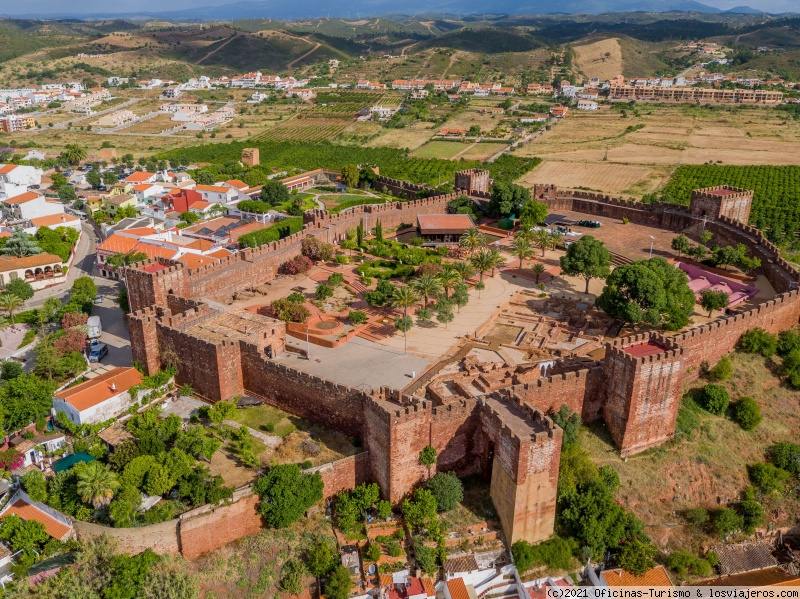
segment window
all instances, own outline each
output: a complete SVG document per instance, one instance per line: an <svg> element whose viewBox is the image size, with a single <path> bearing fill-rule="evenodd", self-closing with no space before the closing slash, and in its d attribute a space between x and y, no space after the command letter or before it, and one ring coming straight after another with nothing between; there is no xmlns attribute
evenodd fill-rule
<svg viewBox="0 0 800 599"><path fill-rule="evenodd" d="M19 278L17 272L12 271L10 274L10 280L15 280Z"/></svg>

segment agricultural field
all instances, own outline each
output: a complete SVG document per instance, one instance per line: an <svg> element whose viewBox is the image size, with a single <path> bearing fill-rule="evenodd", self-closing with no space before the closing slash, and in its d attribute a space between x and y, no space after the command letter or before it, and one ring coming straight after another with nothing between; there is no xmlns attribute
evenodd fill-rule
<svg viewBox="0 0 800 599"><path fill-rule="evenodd" d="M652 192L661 184L665 183L669 175L668 169L657 169L634 165L612 164L607 162L597 163L572 163L549 160L546 161L517 181L520 185L531 186L538 184L554 184L562 188L580 189L610 193L631 193L632 188L641 189L640 193Z"/></svg>
<svg viewBox="0 0 800 599"><path fill-rule="evenodd" d="M172 115L166 114L159 114L159 115L120 130L126 133L133 133L156 134L182 124L171 120Z"/></svg>
<svg viewBox="0 0 800 599"><path fill-rule="evenodd" d="M383 147L405 149L413 150L423 145L438 131L438 127L429 123L416 122L409 126L401 129L384 129L382 134L368 144L374 147Z"/></svg>
<svg viewBox="0 0 800 599"><path fill-rule="evenodd" d="M450 141L431 141L414 151L412 156L416 158L429 158L452 159L463 152L467 151L471 147L469 143Z"/></svg>
<svg viewBox="0 0 800 599"><path fill-rule="evenodd" d="M288 120L272 128L255 138L256 141L280 141L313 142L329 140L345 130L350 124L348 120L331 119L303 118Z"/></svg>
<svg viewBox="0 0 800 599"><path fill-rule="evenodd" d="M483 142L481 143L476 143L465 152L462 157L468 160L485 160L493 156L502 150L508 147L508 144L503 143Z"/></svg>
<svg viewBox="0 0 800 599"><path fill-rule="evenodd" d="M386 92L362 90L333 90L319 92L315 99L313 108L308 110L307 116L315 118L342 119L352 119L358 116L360 110L369 108L373 106L381 106L389 108L398 108L402 102L403 96L397 92Z"/></svg>
<svg viewBox="0 0 800 599"><path fill-rule="evenodd" d="M647 165L701 164L711 161L739 165L762 164L800 164L800 122L792 120L785 112L767 108L701 107L690 105L639 105L632 109L628 106L593 113L573 111L551 131L519 149L517 154L571 162L602 162L607 150L608 162Z"/></svg>
<svg viewBox="0 0 800 599"><path fill-rule="evenodd" d="M694 166L687 165L678 167L670 182L656 195L665 201L688 205L692 189L724 184L754 190L754 196L750 220L750 224L767 232L768 237L774 241L781 242L787 238L793 238L800 229L800 166L730 166L702 165Z"/></svg>

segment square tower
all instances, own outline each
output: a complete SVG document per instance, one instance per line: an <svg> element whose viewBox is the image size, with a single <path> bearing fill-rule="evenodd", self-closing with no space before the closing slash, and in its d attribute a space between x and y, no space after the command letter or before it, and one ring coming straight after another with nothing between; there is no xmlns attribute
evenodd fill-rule
<svg viewBox="0 0 800 599"><path fill-rule="evenodd" d="M475 192L489 193L489 170L470 169L461 171L455 172L455 188L471 195Z"/></svg>
<svg viewBox="0 0 800 599"><path fill-rule="evenodd" d="M242 150L241 157L241 162L248 166L256 166L260 164L260 158L259 149L255 148L246 148Z"/></svg>
<svg viewBox="0 0 800 599"><path fill-rule="evenodd" d="M692 191L690 203L690 213L694 216L701 218L706 217L714 220L726 217L746 225L748 224L753 198L753 191L723 185L714 187L699 189Z"/></svg>

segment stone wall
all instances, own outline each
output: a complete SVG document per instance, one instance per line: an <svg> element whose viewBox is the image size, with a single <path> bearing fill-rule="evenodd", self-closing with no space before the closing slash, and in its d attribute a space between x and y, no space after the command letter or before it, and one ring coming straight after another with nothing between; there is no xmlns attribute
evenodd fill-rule
<svg viewBox="0 0 800 599"><path fill-rule="evenodd" d="M565 404L573 412L580 414L583 422L591 422L599 418L604 398L603 390L604 378L604 371L601 363L595 363L589 367L564 373L533 378L530 382L522 382L511 387L511 393L531 407L545 414L556 412Z"/></svg>
<svg viewBox="0 0 800 599"><path fill-rule="evenodd" d="M113 528L73 519L73 524L78 540L95 539L105 535L118 541L118 551L133 554L137 554L149 548L160 554L180 554L180 546L178 538L178 519L147 526L132 528Z"/></svg>

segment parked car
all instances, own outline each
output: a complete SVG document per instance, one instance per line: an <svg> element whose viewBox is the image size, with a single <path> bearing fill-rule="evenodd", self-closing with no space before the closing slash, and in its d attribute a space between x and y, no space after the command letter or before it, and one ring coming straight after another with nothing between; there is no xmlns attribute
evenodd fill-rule
<svg viewBox="0 0 800 599"><path fill-rule="evenodd" d="M88 359L90 363L95 363L100 362L103 358L107 356L108 352L108 348L107 344L103 343L98 343L90 346L90 351Z"/></svg>
<svg viewBox="0 0 800 599"><path fill-rule="evenodd" d="M102 303L103 299L103 296L98 294L94 299L94 304L98 304Z"/></svg>
<svg viewBox="0 0 800 599"><path fill-rule="evenodd" d="M97 316L90 316L87 320L87 325L88 329L87 336L90 338L97 338L101 336L102 332L102 328L101 319Z"/></svg>

